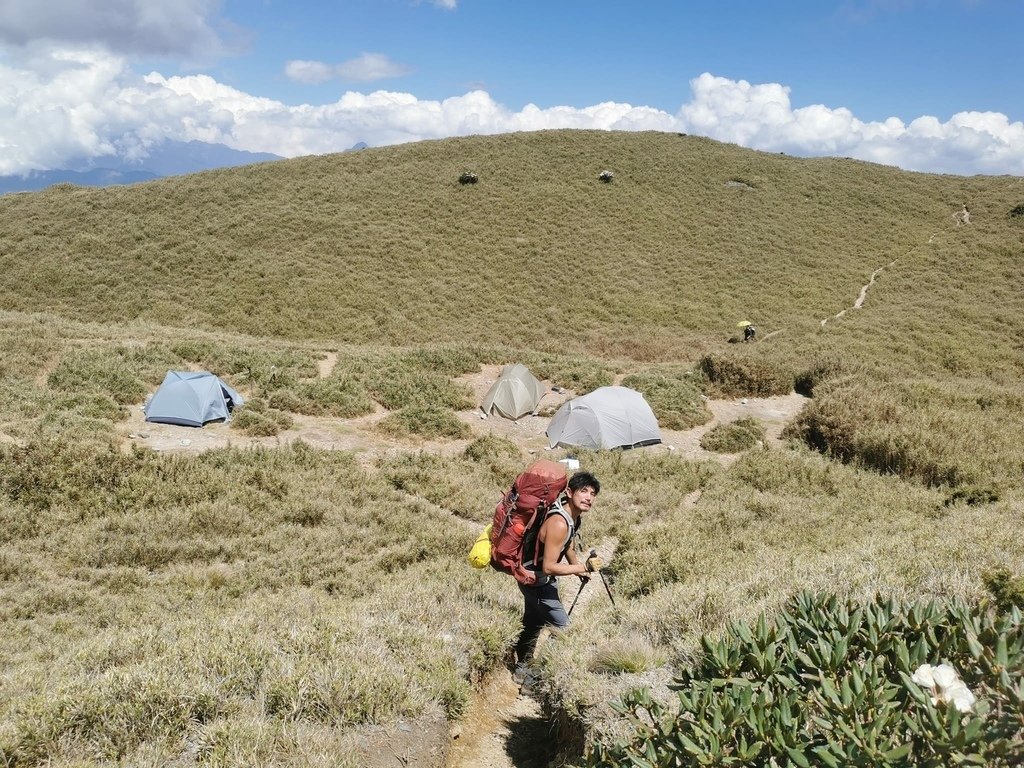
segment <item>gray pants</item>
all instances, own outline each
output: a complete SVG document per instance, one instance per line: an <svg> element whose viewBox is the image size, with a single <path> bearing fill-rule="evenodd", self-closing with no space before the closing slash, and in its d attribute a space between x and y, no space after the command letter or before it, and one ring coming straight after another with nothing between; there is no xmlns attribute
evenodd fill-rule
<svg viewBox="0 0 1024 768"><path fill-rule="evenodd" d="M526 586L518 584L524 598L523 628L515 648L518 662L527 662L532 658L541 629L547 626L563 629L569 625L569 618L559 598L557 585L553 580L551 583L538 586Z"/></svg>

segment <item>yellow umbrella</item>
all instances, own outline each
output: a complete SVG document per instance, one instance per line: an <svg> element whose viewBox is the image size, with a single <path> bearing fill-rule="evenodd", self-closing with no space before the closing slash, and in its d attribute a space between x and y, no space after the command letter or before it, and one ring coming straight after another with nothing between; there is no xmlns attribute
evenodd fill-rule
<svg viewBox="0 0 1024 768"><path fill-rule="evenodd" d="M739 328L748 327L746 326L754 325L749 321L742 321L738 323L736 327Z"/></svg>

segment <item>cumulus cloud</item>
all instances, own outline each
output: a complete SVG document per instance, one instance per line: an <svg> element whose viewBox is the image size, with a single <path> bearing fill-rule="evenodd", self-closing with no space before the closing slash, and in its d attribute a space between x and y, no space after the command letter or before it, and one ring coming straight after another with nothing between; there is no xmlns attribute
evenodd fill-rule
<svg viewBox="0 0 1024 768"><path fill-rule="evenodd" d="M906 124L895 117L878 123L858 120L849 109L816 105L793 107L789 88L779 84L755 84L704 74L690 82L691 97L676 113L610 101L586 107L528 105L517 111L506 108L481 89L437 102L396 91L348 92L332 104L295 106L249 94L202 75L168 77L156 72L141 77L132 72L126 59L92 49L41 54L31 67L0 63L0 175L65 166L70 158L115 156L143 159L150 147L164 139L221 143L237 149L293 156L341 151L361 141L375 146L451 136L558 128L677 131L703 135L757 149L800 155L841 155L922 171L1024 175L1024 125L996 112L961 112L944 121L926 115ZM316 62L295 62L291 76L312 80L325 74Z"/></svg>
<svg viewBox="0 0 1024 768"><path fill-rule="evenodd" d="M332 79L340 79L361 82L366 82L399 77L409 74L410 68L392 61L387 55L376 53L363 53L358 57L336 65L315 61L293 60L285 64L285 75L295 81L314 84L325 82Z"/></svg>
<svg viewBox="0 0 1024 768"><path fill-rule="evenodd" d="M125 55L168 56L202 59L214 57L224 52L226 45L215 28L214 16L221 0L56 0L0 0L0 42L15 46L25 46L42 41L63 44L101 46L112 52Z"/></svg>

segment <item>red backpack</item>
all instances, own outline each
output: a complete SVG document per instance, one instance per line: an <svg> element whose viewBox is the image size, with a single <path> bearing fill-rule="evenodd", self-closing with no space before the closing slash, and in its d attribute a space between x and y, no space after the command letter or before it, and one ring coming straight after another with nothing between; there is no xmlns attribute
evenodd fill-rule
<svg viewBox="0 0 1024 768"><path fill-rule="evenodd" d="M532 587L536 582L538 574L525 568L524 564L529 558L535 562L539 551L538 533L547 512L567 487L568 479L565 464L543 459L533 464L517 477L512 487L497 505L493 518L491 536L491 565L496 569L510 574L521 584Z"/></svg>

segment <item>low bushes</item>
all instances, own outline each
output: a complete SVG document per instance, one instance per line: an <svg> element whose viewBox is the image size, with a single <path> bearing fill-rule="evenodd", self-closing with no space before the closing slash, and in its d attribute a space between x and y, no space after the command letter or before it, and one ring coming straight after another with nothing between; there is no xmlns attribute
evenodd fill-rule
<svg viewBox="0 0 1024 768"><path fill-rule="evenodd" d="M1019 765L1024 758L1024 700L1018 679L1024 667L1024 630L1020 610L997 615L986 604L900 602L878 598L865 604L801 592L773 622L761 616L754 626L734 622L721 639L703 636L699 656L677 677L678 706L671 710L642 689L628 694L616 708L637 728L629 739L595 747L586 764L592 768L693 764L714 765L932 766L958 764L997 766ZM940 661L956 671L967 689L938 684L939 675L923 665L939 665Z"/></svg>
<svg viewBox="0 0 1024 768"><path fill-rule="evenodd" d="M794 379L793 389L798 393L807 397L813 397L816 387L825 381L833 379L846 372L847 365L837 359L833 358L817 362L809 368L798 373Z"/></svg>
<svg viewBox="0 0 1024 768"><path fill-rule="evenodd" d="M378 429L385 434L401 437L414 436L429 438L447 438L456 439L468 437L471 433L469 427L449 411L434 407L421 405L411 405L390 414L378 423Z"/></svg>
<svg viewBox="0 0 1024 768"><path fill-rule="evenodd" d="M293 389L278 390L271 394L269 400L274 407L307 415L352 418L374 412L373 401L365 387L352 378L339 376L298 382Z"/></svg>
<svg viewBox="0 0 1024 768"><path fill-rule="evenodd" d="M754 396L764 397L789 394L793 387L794 379L792 373L778 369L766 363L751 358L729 357L722 355L706 355L700 360L699 368L708 381L710 389L714 394L725 397Z"/></svg>
<svg viewBox="0 0 1024 768"><path fill-rule="evenodd" d="M652 408L662 428L677 430L686 430L705 423L712 417L705 404L700 386L688 372L678 372L653 370L628 376L623 379L622 385L641 392Z"/></svg>
<svg viewBox="0 0 1024 768"><path fill-rule="evenodd" d="M1014 607L1024 609L1024 577L1014 575L1003 566L983 574L983 580L987 589L992 595L998 605L1004 610L1009 610Z"/></svg>
<svg viewBox="0 0 1024 768"><path fill-rule="evenodd" d="M585 394L600 387L612 385L614 378L613 373L606 365L594 360L546 355L526 355L524 362L538 378L548 380L555 386L572 390L578 395Z"/></svg>
<svg viewBox="0 0 1024 768"><path fill-rule="evenodd" d="M994 501L999 497L998 487L1016 485L1024 460L1019 452L1024 436L1019 417L1019 396L1011 388L1004 391L991 390L981 397L967 385L908 382L895 383L848 380L836 380L823 387L793 423L784 430L784 436L796 438L831 457L936 486L978 490L951 498L951 504L961 500L976 504L988 497Z"/></svg>
<svg viewBox="0 0 1024 768"><path fill-rule="evenodd" d="M138 403L144 399L148 389L147 381L160 381L166 370L177 362L174 355L159 347L131 347L119 345L111 348L92 348L72 351L65 354L48 377L48 383L51 388L64 392L100 392L110 395L119 405Z"/></svg>
<svg viewBox="0 0 1024 768"><path fill-rule="evenodd" d="M752 418L743 418L734 422L717 425L702 437L700 443L705 450L721 453L737 453L752 447L765 439L765 433L764 425Z"/></svg>
<svg viewBox="0 0 1024 768"><path fill-rule="evenodd" d="M247 401L244 406L236 411L231 422L231 426L250 436L274 436L291 427L294 421L290 415L276 408L269 407L265 401L256 399Z"/></svg>

